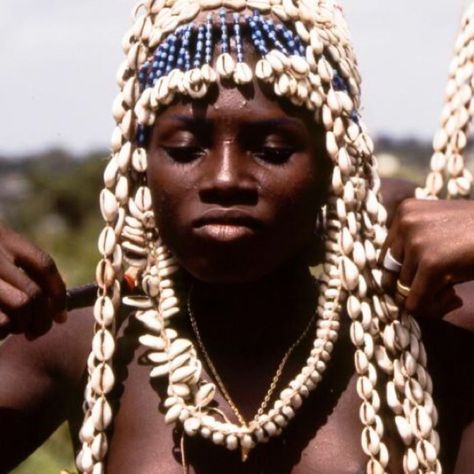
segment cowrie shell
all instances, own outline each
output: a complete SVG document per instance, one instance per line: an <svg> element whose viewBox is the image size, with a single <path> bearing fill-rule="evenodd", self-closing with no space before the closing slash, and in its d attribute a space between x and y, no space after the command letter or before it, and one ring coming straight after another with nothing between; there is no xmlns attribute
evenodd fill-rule
<svg viewBox="0 0 474 474"><path fill-rule="evenodd" d="M172 387L173 393L180 397L184 398L188 398L191 394L191 390L187 384L183 383L174 383L176 384L172 384Z"/></svg>
<svg viewBox="0 0 474 474"><path fill-rule="evenodd" d="M213 399L215 395L216 388L214 384L210 383L206 383L200 387L196 393L195 398L195 402L198 407L208 405Z"/></svg>
<svg viewBox="0 0 474 474"><path fill-rule="evenodd" d="M136 318L145 325L145 327L157 333L160 333L162 329L162 326L158 318L158 314L156 310L150 310L142 312L138 311L136 314Z"/></svg>
<svg viewBox="0 0 474 474"><path fill-rule="evenodd" d="M276 4L274 5L273 5L271 9L273 14L274 14L283 22L285 22L289 20L289 17L282 5Z"/></svg>
<svg viewBox="0 0 474 474"><path fill-rule="evenodd" d="M190 350L192 347L192 342L186 339L180 338L181 339L176 339L171 345L169 349L169 353L170 359L172 359L177 356L185 352Z"/></svg>
<svg viewBox="0 0 474 474"><path fill-rule="evenodd" d="M172 373L170 375L170 382L173 383L184 383L192 378L192 377L196 371L196 368L192 366L182 366L184 367L180 367Z"/></svg>
<svg viewBox="0 0 474 474"><path fill-rule="evenodd" d="M118 178L117 183L115 189L115 196L117 199L119 203L124 204L126 203L128 199L129 189L129 184L128 180L126 176L123 175Z"/></svg>
<svg viewBox="0 0 474 474"><path fill-rule="evenodd" d="M112 134L111 144L111 148L113 153L117 153L120 151L123 141L122 135L122 131L120 126L116 126Z"/></svg>
<svg viewBox="0 0 474 474"><path fill-rule="evenodd" d="M147 347L156 351L161 351L165 350L166 346L166 344L163 338L151 335L143 335L139 337L139 342L146 347Z"/></svg>
<svg viewBox="0 0 474 474"><path fill-rule="evenodd" d="M165 416L165 423L167 424L171 424L178 420L182 410L183 410L183 406L181 404L177 404L171 407L170 407Z"/></svg>
<svg viewBox="0 0 474 474"><path fill-rule="evenodd" d="M213 68L208 64L204 64L201 68L201 73L203 80L207 82L208 83L213 83L217 81L217 75Z"/></svg>
<svg viewBox="0 0 474 474"><path fill-rule="evenodd" d="M234 72L235 66L235 61L229 53L223 53L218 56L216 63L216 70L219 76L226 79L230 78Z"/></svg>
<svg viewBox="0 0 474 474"><path fill-rule="evenodd" d="M246 84L252 81L253 75L251 70L249 66L245 63L237 63L235 69L233 78L234 78L235 83L239 85Z"/></svg>
<svg viewBox="0 0 474 474"><path fill-rule="evenodd" d="M100 196L100 206L102 215L105 221L109 222L113 222L117 216L117 213L119 208L119 204L115 196L111 191L107 189L102 189Z"/></svg>
<svg viewBox="0 0 474 474"><path fill-rule="evenodd" d="M168 375L170 371L170 367L168 363L163 363L165 364L158 365L153 368L150 372L150 376L151 378L155 378L162 377Z"/></svg>
<svg viewBox="0 0 474 474"><path fill-rule="evenodd" d="M147 168L147 153L145 149L143 148L137 148L137 149L133 151L132 158L132 165L136 172L142 173L146 172Z"/></svg>
<svg viewBox="0 0 474 474"><path fill-rule="evenodd" d="M258 10L263 13L268 13L271 9L271 5L269 1L265 0L247 0L246 4L249 8L253 9Z"/></svg>
<svg viewBox="0 0 474 474"><path fill-rule="evenodd" d="M273 69L269 61L265 59L261 59L256 63L255 73L257 77L258 78L265 82L266 82L270 81L273 77Z"/></svg>
<svg viewBox="0 0 474 474"><path fill-rule="evenodd" d="M99 251L102 255L106 257L110 256L113 252L117 241L114 229L110 226L106 226L101 232L98 241L98 247Z"/></svg>
<svg viewBox="0 0 474 474"><path fill-rule="evenodd" d="M95 403L92 409L91 418L95 427L99 431L104 431L110 424L112 420L112 410L109 403L106 399L101 397Z"/></svg>
<svg viewBox="0 0 474 474"><path fill-rule="evenodd" d="M310 68L307 62L303 57L294 55L290 57L290 61L291 67L295 74L299 76L306 76L309 72Z"/></svg>
<svg viewBox="0 0 474 474"><path fill-rule="evenodd" d="M96 393L106 394L111 391L114 385L115 379L113 372L110 366L105 363L100 363L94 370L91 375L91 383Z"/></svg>
<svg viewBox="0 0 474 474"><path fill-rule="evenodd" d="M108 326L112 323L115 314L115 310L111 299L107 296L99 296L94 305L93 313L96 321L101 325Z"/></svg>
<svg viewBox="0 0 474 474"><path fill-rule="evenodd" d="M139 85L137 80L135 77L131 77L131 78L127 80L123 88L122 97L124 101L128 107L133 107L135 104L139 96Z"/></svg>
<svg viewBox="0 0 474 474"><path fill-rule="evenodd" d="M92 343L92 347L94 355L99 361L106 361L111 359L115 350L115 343L114 339L112 335L109 331L104 329L105 330L100 330L94 335Z"/></svg>
<svg viewBox="0 0 474 474"><path fill-rule="evenodd" d="M96 280L100 288L105 288L109 287L113 284L115 277L115 272L110 261L105 259L101 259L97 265L96 270Z"/></svg>

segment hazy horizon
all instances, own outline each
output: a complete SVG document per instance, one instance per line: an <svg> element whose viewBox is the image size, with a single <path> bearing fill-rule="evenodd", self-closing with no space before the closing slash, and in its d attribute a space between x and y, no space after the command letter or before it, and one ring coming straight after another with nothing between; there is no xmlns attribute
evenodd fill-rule
<svg viewBox="0 0 474 474"><path fill-rule="evenodd" d="M52 148L63 148L77 154L108 147L113 126L111 104L116 93L115 73L122 59L121 38L130 24L130 12L135 0L88 0L68 4L59 0L48 0L41 3L30 0L2 0L0 7L0 53L5 66L2 73L0 98L4 107L3 125L0 129L0 155L7 156L28 154ZM430 141L437 128L451 56L464 2L443 0L428 0L388 2L377 0L345 0L344 6L358 57L364 82L362 115L373 137L384 135L396 138L408 137Z"/></svg>

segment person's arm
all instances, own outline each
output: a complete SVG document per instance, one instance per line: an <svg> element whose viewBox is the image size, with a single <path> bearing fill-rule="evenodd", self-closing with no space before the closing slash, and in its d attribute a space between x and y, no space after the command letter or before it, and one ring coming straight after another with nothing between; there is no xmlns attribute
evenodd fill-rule
<svg viewBox="0 0 474 474"><path fill-rule="evenodd" d="M71 416L72 410L77 410L80 405L83 394L82 382L85 375L86 360L92 336L93 320L91 307L71 312L68 321L61 325L54 325L48 333L32 341L27 340L23 335L15 335L8 338L0 347L0 432L0 472L7 472L23 460L45 441L62 422Z"/></svg>
<svg viewBox="0 0 474 474"><path fill-rule="evenodd" d="M76 312L66 324L53 324L54 321L65 322L65 286L53 260L44 252L26 239L5 226L0 224L0 338L7 338L0 346L0 472L7 472L40 445L68 415L74 403L76 393L79 389L92 333L92 314L90 309Z"/></svg>
<svg viewBox="0 0 474 474"><path fill-rule="evenodd" d="M463 301L460 297L462 291L467 301L467 308L474 296L470 295L469 287L465 287L458 295L454 286L474 280L474 201L440 201L408 199L404 201L398 208L383 249L380 261L381 265L389 248L393 258L401 264L400 272L385 271L384 281L386 289L396 293L396 280L409 289L409 293L403 297L403 303L408 311L419 315L434 314L443 316L463 306Z"/></svg>
<svg viewBox="0 0 474 474"><path fill-rule="evenodd" d="M442 307L439 303L439 298L434 299L431 305L422 307L423 315L433 317L442 318L451 323L457 326L468 330L474 333L474 281L464 281L466 282L453 285L453 287L456 297L451 293L452 299L448 299L447 304ZM397 213L397 210L400 204L407 199L413 198L416 184L407 180L390 178L382 178L382 183L381 190L384 204L386 207L388 215L388 226L390 227ZM395 279L394 275L386 275L384 279L385 280L386 288L393 292L395 288ZM417 232L423 232L420 225ZM391 236L396 231L393 229L390 232ZM402 207L402 214L406 214ZM430 223L426 229L430 229ZM403 238L409 238L406 236L400 236ZM389 248L388 244L384 247ZM416 222L416 218L412 219Z"/></svg>

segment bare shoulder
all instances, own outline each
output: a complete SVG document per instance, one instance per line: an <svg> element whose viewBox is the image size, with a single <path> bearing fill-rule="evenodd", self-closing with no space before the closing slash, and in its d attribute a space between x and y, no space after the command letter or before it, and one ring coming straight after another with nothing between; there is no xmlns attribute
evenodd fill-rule
<svg viewBox="0 0 474 474"><path fill-rule="evenodd" d="M474 445L474 421L472 421L465 429L461 440L458 458L455 469L455 474L468 474L473 472L474 468L474 451L472 448Z"/></svg>
<svg viewBox="0 0 474 474"><path fill-rule="evenodd" d="M67 323L54 325L48 333L33 341L29 341L23 335L11 336L0 346L0 377L2 381L0 385L0 472L7 472L24 459L48 438L51 433L77 409L77 395L82 393L81 386L85 371L87 356L93 329L91 307L70 313Z"/></svg>
<svg viewBox="0 0 474 474"><path fill-rule="evenodd" d="M22 335L10 336L0 348L0 371L8 370L8 366L14 365L18 369L27 368L31 371L43 372L47 375L53 375L60 378L66 383L70 383L81 378L84 369L93 330L93 319L92 308L83 308L69 312L67 323L55 324L48 333L34 340L28 340Z"/></svg>

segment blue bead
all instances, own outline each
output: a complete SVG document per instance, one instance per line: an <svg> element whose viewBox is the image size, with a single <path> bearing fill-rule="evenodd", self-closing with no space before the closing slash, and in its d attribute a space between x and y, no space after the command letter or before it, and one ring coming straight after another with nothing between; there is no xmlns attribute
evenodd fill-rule
<svg viewBox="0 0 474 474"><path fill-rule="evenodd" d="M333 88L338 91L344 91L348 89L346 81L338 75L335 75L332 81Z"/></svg>

